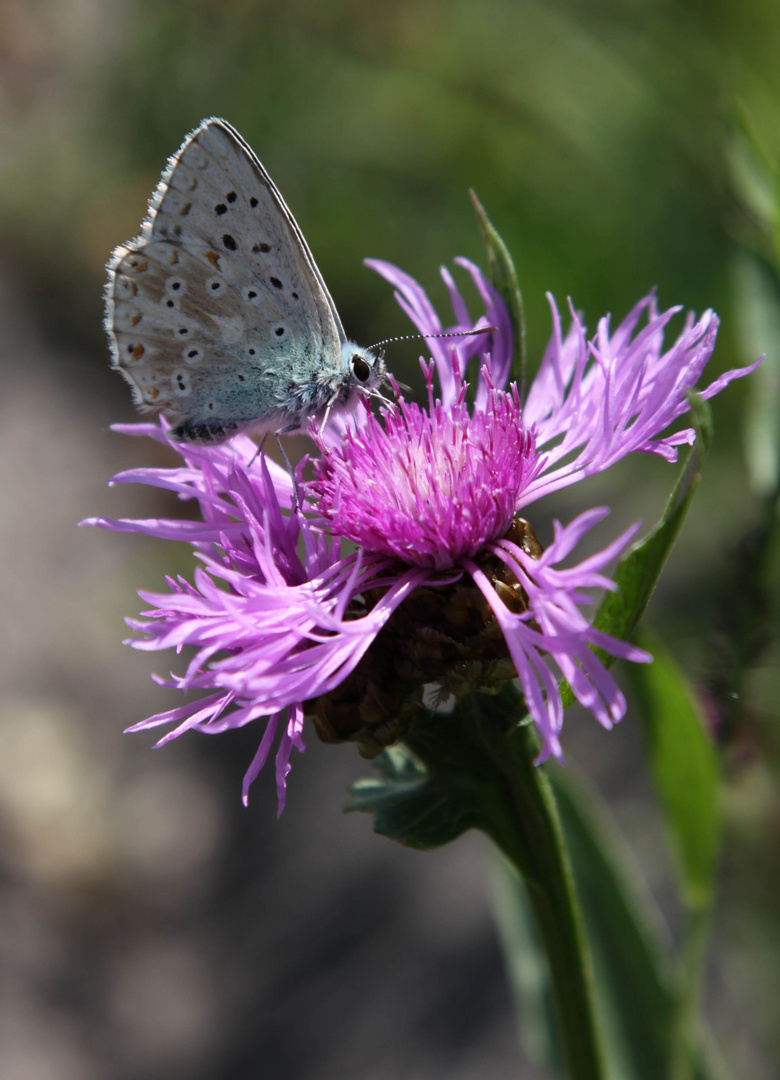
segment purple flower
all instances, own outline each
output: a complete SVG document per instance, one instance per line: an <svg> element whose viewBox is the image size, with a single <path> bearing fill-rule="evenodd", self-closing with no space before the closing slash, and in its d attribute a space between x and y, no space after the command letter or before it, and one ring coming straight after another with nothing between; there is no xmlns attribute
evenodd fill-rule
<svg viewBox="0 0 780 1080"><path fill-rule="evenodd" d="M572 565L571 556L581 539L609 513L605 508L588 511L565 526L554 522L554 539L544 552L517 511L543 496L608 467L633 450L654 453L674 462L678 445L694 441L693 429L662 434L688 408L686 394L697 382L714 346L719 320L710 310L696 322L691 315L671 348L663 352L664 328L678 309L658 313L653 295L639 302L613 333L606 317L591 342L575 310L565 337L552 296L553 334L524 406L514 385L506 389L512 357L512 328L504 303L476 266L460 258L478 290L485 312L474 322L448 271L443 270L458 330L494 327L483 335L428 340L432 363L422 363L428 394L427 409L399 397L376 418L361 404L354 415L335 419L322 437L315 433L314 480L303 482L303 462L295 474L302 507L295 512L293 479L240 435L223 446L204 448L170 442L185 462L182 468L128 470L113 479L162 487L199 502L202 520L90 520L106 528L190 542L202 563L191 580L168 579L165 592L140 594L150 608L128 625L145 636L130 642L139 649L194 648L185 672L163 683L206 695L137 724L130 731L174 724L160 744L190 729L212 734L267 718L261 744L244 779L243 800L281 732L275 757L279 812L283 810L291 749L303 750L302 719L313 712L323 738L353 737L370 753L404 735L395 715L415 710L424 682L437 682L448 691L491 690L517 676L543 744L538 760L561 755L561 675L579 700L607 729L623 717L627 704L614 679L590 647L633 661L651 660L644 651L595 630L581 609L593 600L585 590L616 588L603 571L636 533L635 525L598 553ZM373 260L368 264L395 286L397 300L423 335L445 331L421 286L391 265ZM164 422L116 426L117 430L169 442ZM708 398L749 369L727 372L702 393ZM474 360L474 405L466 405L468 366Z"/></svg>

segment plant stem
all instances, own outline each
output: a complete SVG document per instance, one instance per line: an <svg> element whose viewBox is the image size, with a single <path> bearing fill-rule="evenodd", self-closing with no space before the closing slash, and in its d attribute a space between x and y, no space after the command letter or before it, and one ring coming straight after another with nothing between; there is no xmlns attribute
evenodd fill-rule
<svg viewBox="0 0 780 1080"><path fill-rule="evenodd" d="M450 772L467 773L477 782L482 792L480 811L473 824L488 834L509 861L525 884L541 944L548 960L551 992L557 1020L561 1049L570 1080L606 1080L607 1072L597 1017L592 970L568 856L552 790L544 768L533 765L539 746L532 724L516 725L519 702L514 691L505 691L493 698L472 694L447 719L446 730L440 734L435 723L414 733L408 743L426 765Z"/></svg>
<svg viewBox="0 0 780 1080"><path fill-rule="evenodd" d="M557 1019L563 1056L572 1080L605 1080L606 1068L597 1018L592 970L567 852L552 790L543 767L533 766L538 747L533 727L526 725L515 730L506 741L512 757L504 762L506 813L500 829L492 837L524 881L537 929L549 966L551 991Z"/></svg>

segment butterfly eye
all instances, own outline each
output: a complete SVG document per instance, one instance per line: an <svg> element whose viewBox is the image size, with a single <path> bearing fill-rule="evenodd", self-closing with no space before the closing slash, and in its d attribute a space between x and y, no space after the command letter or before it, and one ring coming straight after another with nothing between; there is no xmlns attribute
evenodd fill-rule
<svg viewBox="0 0 780 1080"><path fill-rule="evenodd" d="M353 374L359 382L364 383L369 379L371 373L371 369L369 365L361 356L356 354L352 358L351 365Z"/></svg>

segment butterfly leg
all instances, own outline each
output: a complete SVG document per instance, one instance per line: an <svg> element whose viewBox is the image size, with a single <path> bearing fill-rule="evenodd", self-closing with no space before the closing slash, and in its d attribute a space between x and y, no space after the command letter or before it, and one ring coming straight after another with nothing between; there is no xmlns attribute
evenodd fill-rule
<svg viewBox="0 0 780 1080"><path fill-rule="evenodd" d="M338 392L328 401L319 430L318 434L321 440L333 407L338 400ZM329 448L323 444L323 452L326 457L330 453Z"/></svg>
<svg viewBox="0 0 780 1080"><path fill-rule="evenodd" d="M257 459L263 451L264 446L267 435L267 431L263 436L259 444L255 453L250 461L247 466L247 471L252 467Z"/></svg>
<svg viewBox="0 0 780 1080"><path fill-rule="evenodd" d="M285 432L286 429L281 429L273 433L282 458L289 473L293 484L294 503L296 514L300 511L301 507L298 493L297 484L294 471L280 440L279 435ZM251 467L263 451L268 432L265 432L251 460L248 464L247 469Z"/></svg>
<svg viewBox="0 0 780 1080"><path fill-rule="evenodd" d="M286 429L283 428L276 431L274 435L281 455L289 473L292 481L294 498L294 507L296 514L300 513L301 507L298 491L298 487L295 472L288 458L279 437L281 433L285 433Z"/></svg>

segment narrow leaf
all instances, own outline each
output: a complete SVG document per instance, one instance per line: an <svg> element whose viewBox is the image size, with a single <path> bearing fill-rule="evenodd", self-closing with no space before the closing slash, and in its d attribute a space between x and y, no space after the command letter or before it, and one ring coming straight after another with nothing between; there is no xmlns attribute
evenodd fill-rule
<svg viewBox="0 0 780 1080"><path fill-rule="evenodd" d="M488 267L492 283L506 304L510 315L513 331L513 356L510 380L516 382L521 400L523 400L526 374L526 343L524 314L522 297L513 260L507 247L488 217L476 194L472 191L471 196L476 212L481 233L488 252Z"/></svg>
<svg viewBox="0 0 780 1080"><path fill-rule="evenodd" d="M496 851L490 861L490 890L493 912L501 944L508 978L517 1010L519 1031L524 1050L530 1061L545 1068L561 1070L562 1064L550 987L549 972L546 958L541 948L525 886L509 861Z"/></svg>
<svg viewBox="0 0 780 1080"><path fill-rule="evenodd" d="M747 413L743 427L746 458L752 489L761 497L776 493L780 479L780 297L776 278L761 260L752 255L742 254L736 263L734 274L741 352L752 361L762 353L766 354L764 361L749 381Z"/></svg>
<svg viewBox="0 0 780 1080"><path fill-rule="evenodd" d="M647 737L649 766L672 842L679 870L682 896L688 910L692 913L708 909L712 900L720 837L719 766L715 749L706 729L701 707L686 678L672 657L657 638L643 634L638 642L654 655L654 663L649 665L631 665L629 676L639 698L641 717Z"/></svg>
<svg viewBox="0 0 780 1080"><path fill-rule="evenodd" d="M572 865L595 971L596 989L606 1033L611 1076L635 1080L657 1080L668 1075L670 1056L670 1039L677 1003L669 941L636 864L599 796L580 781L575 783L571 768L565 774L557 767L550 770Z"/></svg>
<svg viewBox="0 0 780 1080"><path fill-rule="evenodd" d="M701 465L712 439L712 422L710 408L704 400L695 396L691 400L691 410L697 433L696 442L687 453L677 480L661 519L649 536L631 549L618 568L615 579L620 591L607 594L599 607L594 623L597 628L624 639L630 636L640 620L679 533L699 482Z"/></svg>
<svg viewBox="0 0 780 1080"><path fill-rule="evenodd" d="M653 665L634 665L629 673L640 706L639 711L647 739L649 767L670 838L678 873L680 891L687 916L684 936L675 1025L672 1034L674 1061L672 1072L675 1080L704 1074L705 1054L692 1055L691 1047L703 1046L699 1018L701 981L709 929L709 914L713 899L720 838L719 765L715 748L707 733L701 706L682 671L660 641L645 634L639 641L655 655Z"/></svg>

